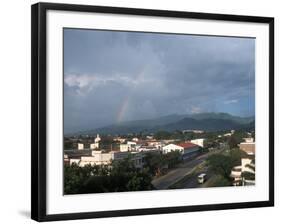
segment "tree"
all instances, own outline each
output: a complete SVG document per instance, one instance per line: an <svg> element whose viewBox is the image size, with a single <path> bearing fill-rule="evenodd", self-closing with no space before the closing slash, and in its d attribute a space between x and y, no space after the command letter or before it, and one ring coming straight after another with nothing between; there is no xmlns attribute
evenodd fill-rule
<svg viewBox="0 0 281 224"><path fill-rule="evenodd" d="M159 140L166 139L170 139L172 134L170 132L164 131L159 131L157 132L156 132L154 136L155 138L155 139Z"/></svg>
<svg viewBox="0 0 281 224"><path fill-rule="evenodd" d="M228 140L228 144L230 148L230 149L237 148L239 143L241 142L239 141L238 141L237 137L233 135L231 136L230 136Z"/></svg>
<svg viewBox="0 0 281 224"><path fill-rule="evenodd" d="M162 169L165 165L165 162L162 154L155 153L151 152L152 153L147 153L145 158L145 162L146 166L151 174L154 176L154 175L158 175L161 174L162 170Z"/></svg>
<svg viewBox="0 0 281 224"><path fill-rule="evenodd" d="M232 168L235 166L241 165L241 158L246 156L246 153L243 151L239 149L233 149L227 154L216 154L210 155L207 159L207 163L210 168L215 174L220 175L224 178L228 180L231 180L230 176Z"/></svg>
<svg viewBox="0 0 281 224"><path fill-rule="evenodd" d="M181 153L178 151L172 151L168 153L163 155L164 158L163 158L165 162L168 166L168 168L172 168L174 167L182 161L181 157Z"/></svg>
<svg viewBox="0 0 281 224"><path fill-rule="evenodd" d="M230 161L232 166L234 167L235 166L241 165L241 159L242 157L246 157L247 156L246 152L245 152L241 150L236 148L237 149L233 149L229 152L229 156L231 161Z"/></svg>
<svg viewBox="0 0 281 224"><path fill-rule="evenodd" d="M67 194L74 194L78 193L81 187L82 177L82 175L80 175L80 168L77 164L74 164L70 165L64 165L64 192Z"/></svg>
<svg viewBox="0 0 281 224"><path fill-rule="evenodd" d="M218 187L229 186L231 185L231 181L228 179L220 175L218 175L215 180L210 187Z"/></svg>
<svg viewBox="0 0 281 224"><path fill-rule="evenodd" d="M211 170L215 173L227 179L231 178L229 176L233 167L233 164L230 156L225 155L221 154L213 154L207 158L207 163Z"/></svg>
<svg viewBox="0 0 281 224"><path fill-rule="evenodd" d="M247 132L241 131L236 131L228 138L228 142L230 149L235 148L237 148L239 143L243 142L243 138L249 137L248 136Z"/></svg>
<svg viewBox="0 0 281 224"><path fill-rule="evenodd" d="M101 166L93 165L87 165L83 167L79 167L77 164L67 165L64 166L64 190L66 194L92 193L113 192L131 191L142 190L150 190L154 188L151 183L152 179L152 175L148 171L148 169L141 170L136 168L134 164L130 158L129 158L118 161L113 161L111 165L99 165Z"/></svg>
<svg viewBox="0 0 281 224"><path fill-rule="evenodd" d="M151 183L152 178L151 177L148 171L148 169L145 169L141 172L135 173L129 180L127 184L126 183L126 188L130 191L134 191L149 190L153 189L153 187ZM148 178L149 177L151 178Z"/></svg>

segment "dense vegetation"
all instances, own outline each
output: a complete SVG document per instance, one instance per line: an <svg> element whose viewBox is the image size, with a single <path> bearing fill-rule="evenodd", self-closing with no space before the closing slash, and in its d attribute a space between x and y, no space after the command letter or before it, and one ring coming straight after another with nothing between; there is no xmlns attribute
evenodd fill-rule
<svg viewBox="0 0 281 224"><path fill-rule="evenodd" d="M113 161L111 165L112 166L106 165L99 166L95 165L88 165L81 167L75 164L69 165L64 165L64 190L65 194L75 194L92 193L115 192L132 191L151 190L154 188L151 184L152 176L147 169L140 170L135 167L132 161L128 158L120 161Z"/></svg>
<svg viewBox="0 0 281 224"><path fill-rule="evenodd" d="M112 192L153 190L153 186L151 183L153 176L163 174L165 169L173 168L182 161L181 159L180 152L175 151L166 154L154 153L147 153L145 159L145 168L141 169L137 169L132 161L128 158L118 161L113 161L111 165L87 165L83 167L80 167L76 164L68 165L64 165L64 188L65 194L93 193Z"/></svg>
<svg viewBox="0 0 281 224"><path fill-rule="evenodd" d="M231 185L232 181L231 177L230 176L232 168L235 166L241 165L241 159L244 155L245 157L245 152L235 148L236 149L231 149L229 152L221 154L214 154L208 157L207 160L207 164L210 170L216 174L219 178L217 180L216 186L227 186Z"/></svg>
<svg viewBox="0 0 281 224"><path fill-rule="evenodd" d="M173 151L166 154L154 153L147 153L145 159L146 157L146 166L151 174L157 176L162 175L165 170L168 169L173 168L182 161L180 152L178 151Z"/></svg>

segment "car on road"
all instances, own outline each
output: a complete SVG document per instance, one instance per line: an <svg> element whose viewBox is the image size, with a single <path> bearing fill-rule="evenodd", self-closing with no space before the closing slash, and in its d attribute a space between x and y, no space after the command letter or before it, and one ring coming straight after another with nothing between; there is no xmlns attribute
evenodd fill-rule
<svg viewBox="0 0 281 224"><path fill-rule="evenodd" d="M206 180L206 174L204 173L200 173L202 174L198 175L197 180L199 184L203 184Z"/></svg>

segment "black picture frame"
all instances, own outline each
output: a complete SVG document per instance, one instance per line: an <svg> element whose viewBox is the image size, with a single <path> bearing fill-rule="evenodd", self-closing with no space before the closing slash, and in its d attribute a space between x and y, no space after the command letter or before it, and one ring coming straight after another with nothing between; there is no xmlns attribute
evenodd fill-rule
<svg viewBox="0 0 281 224"><path fill-rule="evenodd" d="M31 22L32 28L31 34L32 38L31 58L32 63L31 66L32 86L31 93L32 97L31 114L32 127L31 140L32 145L31 166L31 174L32 178L31 183L31 218L38 221L46 221L78 219L125 216L171 213L199 211L228 209L247 208L274 206L274 18L266 17L231 15L174 11L154 10L148 9L126 8L81 5L46 3L37 3L32 6ZM90 212L47 215L46 210L46 138L47 119L46 108L47 110L46 100L46 14L48 10L57 10L81 12L95 12L116 14L166 17L199 19L244 22L249 22L269 24L269 184L269 200L265 201L205 205L170 207L152 208L125 210L121 210L94 212Z"/></svg>

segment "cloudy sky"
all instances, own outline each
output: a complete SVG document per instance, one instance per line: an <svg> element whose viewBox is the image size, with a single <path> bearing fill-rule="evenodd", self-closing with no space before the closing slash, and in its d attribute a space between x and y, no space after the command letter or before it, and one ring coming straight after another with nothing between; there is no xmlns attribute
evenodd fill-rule
<svg viewBox="0 0 281 224"><path fill-rule="evenodd" d="M255 39L245 38L205 36L145 33L137 32L120 32L73 29L64 29L64 109L65 133L96 128L126 120L144 119L157 117L172 114L188 114L206 112L224 112L241 116L254 116L255 100Z"/></svg>

